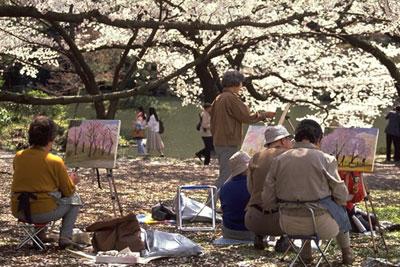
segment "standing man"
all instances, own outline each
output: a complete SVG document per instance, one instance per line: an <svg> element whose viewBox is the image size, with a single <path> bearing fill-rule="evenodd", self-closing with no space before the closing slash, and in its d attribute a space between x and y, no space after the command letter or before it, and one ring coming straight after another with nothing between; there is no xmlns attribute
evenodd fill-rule
<svg viewBox="0 0 400 267"><path fill-rule="evenodd" d="M211 119L211 130L215 151L218 158L219 166L219 176L216 185L218 190L222 186L230 174L229 159L232 155L238 151L242 142L242 123L254 123L265 120L267 117L271 118L276 114L271 112L261 112L251 113L249 109L241 100L239 96L243 86L244 76L243 74L236 70L228 70L224 75L222 79L223 92L219 94L212 104Z"/></svg>
<svg viewBox="0 0 400 267"><path fill-rule="evenodd" d="M400 106L396 106L394 111L390 111L385 117L388 121L388 123L385 129L386 137L386 161L390 162L391 158L391 145L393 141L394 147L394 161L399 163L400 159Z"/></svg>

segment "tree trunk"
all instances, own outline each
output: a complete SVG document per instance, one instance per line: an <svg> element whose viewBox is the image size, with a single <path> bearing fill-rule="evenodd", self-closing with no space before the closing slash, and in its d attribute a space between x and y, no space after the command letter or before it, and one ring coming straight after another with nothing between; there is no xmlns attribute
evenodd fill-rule
<svg viewBox="0 0 400 267"><path fill-rule="evenodd" d="M200 84L203 89L204 102L212 103L214 99L215 99L219 92L218 90L217 83L213 78L208 69L208 67L209 61L206 61L199 64L195 66L195 71L197 75L197 76L200 80Z"/></svg>

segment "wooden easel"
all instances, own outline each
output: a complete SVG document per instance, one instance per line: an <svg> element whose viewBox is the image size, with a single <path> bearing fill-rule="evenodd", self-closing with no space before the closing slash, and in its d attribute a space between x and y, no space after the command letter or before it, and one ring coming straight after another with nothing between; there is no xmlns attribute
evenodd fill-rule
<svg viewBox="0 0 400 267"><path fill-rule="evenodd" d="M382 227L381 226L375 210L369 190L369 189L364 178L362 183L363 189L365 193L364 202L368 220L368 222L370 229L371 238L373 245L373 249L375 253L378 253L379 247L380 246L377 246L375 238L374 229L370 215L370 208L371 210L376 222L376 226L377 226L380 239L384 247L386 254L388 254L388 249L385 240Z"/></svg>
<svg viewBox="0 0 400 267"><path fill-rule="evenodd" d="M112 200L113 210L114 216L117 217L116 205L117 207L118 205L118 209L121 217L122 215L123 217L123 212L121 204L119 198L113 175L112 169L106 169L107 175L106 173L107 180L109 184L110 194L111 202ZM93 169L95 170L97 177L98 185L100 189L102 189L100 181L100 176L98 168Z"/></svg>
<svg viewBox="0 0 400 267"><path fill-rule="evenodd" d="M287 114L291 106L291 105L289 102L285 107L284 111L282 113L280 118L278 122L278 125L283 125L283 124L286 119L288 123L293 131L294 133L295 129L295 128L291 121L289 116L287 116Z"/></svg>

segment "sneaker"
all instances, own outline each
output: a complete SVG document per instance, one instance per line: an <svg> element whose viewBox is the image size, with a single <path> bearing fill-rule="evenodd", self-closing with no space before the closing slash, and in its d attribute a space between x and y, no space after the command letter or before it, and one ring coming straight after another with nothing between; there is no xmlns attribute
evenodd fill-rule
<svg viewBox="0 0 400 267"><path fill-rule="evenodd" d="M198 151L196 154L195 152L195 155L199 160L203 162L202 157L201 159L201 155Z"/></svg>
<svg viewBox="0 0 400 267"><path fill-rule="evenodd" d="M255 235L254 244L254 248L259 250L263 250L265 249L265 245L263 239L264 237L260 235Z"/></svg>

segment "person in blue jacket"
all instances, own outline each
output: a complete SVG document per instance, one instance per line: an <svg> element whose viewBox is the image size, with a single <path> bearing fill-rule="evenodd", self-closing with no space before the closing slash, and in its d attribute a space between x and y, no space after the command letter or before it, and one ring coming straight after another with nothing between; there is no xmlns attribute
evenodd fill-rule
<svg viewBox="0 0 400 267"><path fill-rule="evenodd" d="M224 238L242 240L254 240L254 233L250 232L245 226L245 209L250 198L250 195L247 189L247 174L248 164L250 160L250 156L246 152L239 151L232 155L232 156L229 160L230 176L220 189L220 197L223 221L222 231Z"/></svg>

